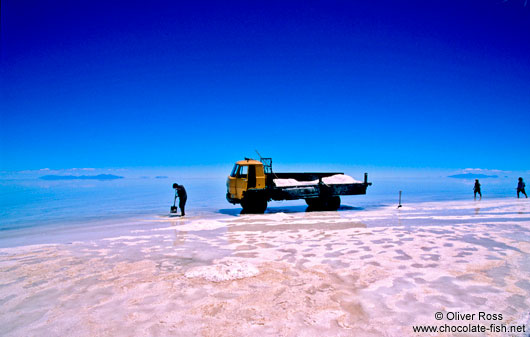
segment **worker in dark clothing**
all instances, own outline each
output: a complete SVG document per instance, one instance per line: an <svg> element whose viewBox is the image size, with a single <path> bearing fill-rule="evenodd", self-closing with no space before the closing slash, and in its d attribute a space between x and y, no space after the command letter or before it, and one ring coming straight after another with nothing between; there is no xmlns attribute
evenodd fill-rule
<svg viewBox="0 0 530 337"><path fill-rule="evenodd" d="M481 184L480 184L478 179L475 179L475 182L473 190L474 190L474 198L476 201L476 197L477 193L479 194L480 198L479 200L481 200L482 196L481 191Z"/></svg>
<svg viewBox="0 0 530 337"><path fill-rule="evenodd" d="M525 184L522 177L519 177L518 179L517 194L517 198L519 198L520 193L524 194L527 199L528 197L525 191Z"/></svg>
<svg viewBox="0 0 530 337"><path fill-rule="evenodd" d="M185 206L187 199L187 194L185 189L183 185L180 185L174 182L173 187L175 190L175 197L174 204L176 203L176 199L178 196L179 200L179 207L181 210L181 216L185 216ZM175 211L176 213L176 208Z"/></svg>

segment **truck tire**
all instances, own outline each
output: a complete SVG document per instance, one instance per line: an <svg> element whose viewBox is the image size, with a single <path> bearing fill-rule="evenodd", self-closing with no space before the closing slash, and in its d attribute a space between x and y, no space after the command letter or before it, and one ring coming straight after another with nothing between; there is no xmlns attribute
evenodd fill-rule
<svg viewBox="0 0 530 337"><path fill-rule="evenodd" d="M308 206L308 211L334 211L339 209L341 201L339 196L334 196L325 198L322 197L305 199Z"/></svg>
<svg viewBox="0 0 530 337"><path fill-rule="evenodd" d="M322 211L326 209L326 204L324 199L319 197L317 198L311 198L305 199L308 206L307 211L311 212L314 211Z"/></svg>
<svg viewBox="0 0 530 337"><path fill-rule="evenodd" d="M245 214L263 214L265 211L267 207L267 201L264 197L258 196L253 196L251 197L246 197L241 200L241 205L243 209L242 213Z"/></svg>
<svg viewBox="0 0 530 337"><path fill-rule="evenodd" d="M305 198L306 204L310 207L316 207L318 205L319 201L319 199L317 198L307 198L306 200Z"/></svg>
<svg viewBox="0 0 530 337"><path fill-rule="evenodd" d="M326 209L331 211L335 211L339 209L340 208L341 200L339 196L333 196L329 198L328 197L326 204Z"/></svg>

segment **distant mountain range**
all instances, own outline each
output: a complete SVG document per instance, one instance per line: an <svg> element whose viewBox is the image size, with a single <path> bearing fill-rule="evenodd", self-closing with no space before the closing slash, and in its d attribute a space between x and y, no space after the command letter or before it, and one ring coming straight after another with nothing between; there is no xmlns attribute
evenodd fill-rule
<svg viewBox="0 0 530 337"><path fill-rule="evenodd" d="M498 178L498 176L496 175L475 174L473 174L475 173L467 173L463 174L459 174L447 176L451 178L464 179L477 179L494 178Z"/></svg>
<svg viewBox="0 0 530 337"><path fill-rule="evenodd" d="M41 176L40 179L47 180L110 180L121 179L125 177L108 174L100 174L98 175L83 175L79 176L69 175L49 175Z"/></svg>

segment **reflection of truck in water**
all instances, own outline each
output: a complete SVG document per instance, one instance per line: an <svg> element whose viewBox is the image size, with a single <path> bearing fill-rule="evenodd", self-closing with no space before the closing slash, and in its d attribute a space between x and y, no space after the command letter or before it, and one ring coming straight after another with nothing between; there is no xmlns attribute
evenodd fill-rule
<svg viewBox="0 0 530 337"><path fill-rule="evenodd" d="M268 201L273 200L291 200L304 199L308 205L310 210L337 210L340 206L340 195L353 195L366 194L367 187L372 184L367 181L367 174L364 175L364 182L357 181L350 177L341 173L276 173L272 171L272 159L263 157L259 161L247 158L236 163L227 181L227 200L233 204L241 204L244 213L262 213L266 210Z"/></svg>

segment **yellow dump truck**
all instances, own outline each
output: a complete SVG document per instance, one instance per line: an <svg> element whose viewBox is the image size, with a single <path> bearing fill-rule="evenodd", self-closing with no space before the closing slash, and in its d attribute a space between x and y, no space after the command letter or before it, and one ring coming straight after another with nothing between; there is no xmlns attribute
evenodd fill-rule
<svg viewBox="0 0 530 337"><path fill-rule="evenodd" d="M272 171L272 158L263 158L256 160L245 158L246 159L236 162L232 171L227 180L227 190L226 199L233 204L241 204L244 213L264 213L270 200L291 200L304 199L308 205L310 210L337 210L341 204L340 195L353 195L366 194L367 187L371 185L367 180L367 174L364 175L364 182L357 181L341 172L320 173L316 172L292 173L277 173Z"/></svg>

